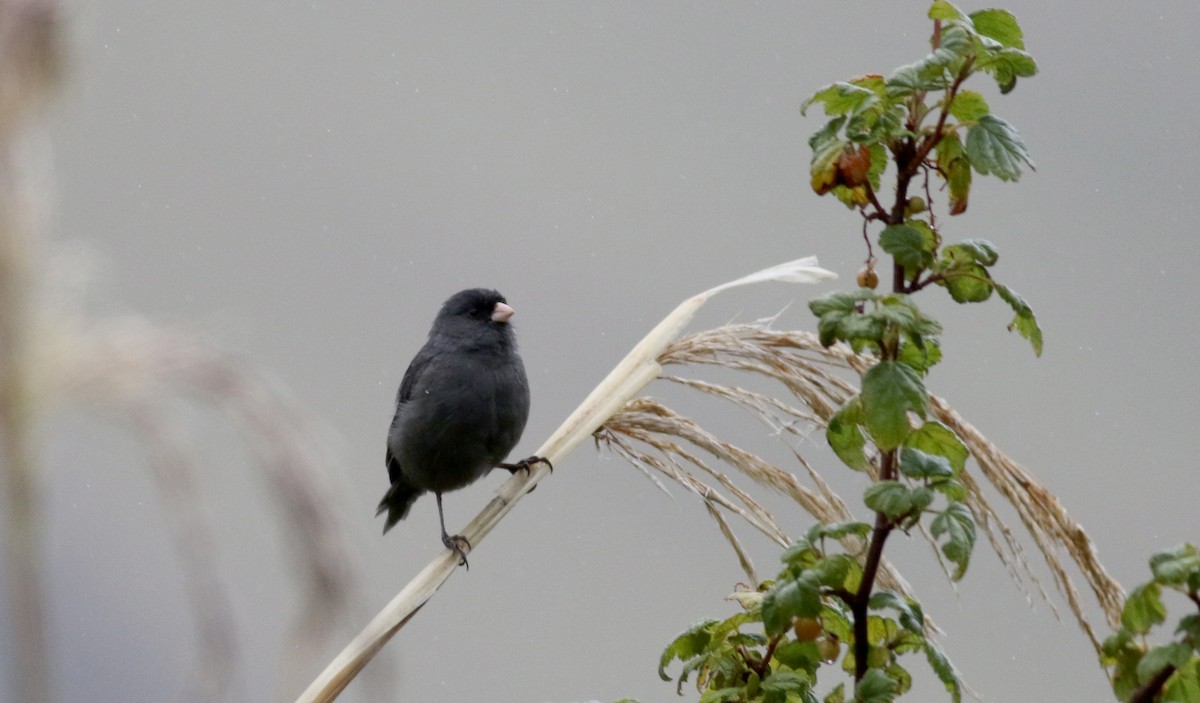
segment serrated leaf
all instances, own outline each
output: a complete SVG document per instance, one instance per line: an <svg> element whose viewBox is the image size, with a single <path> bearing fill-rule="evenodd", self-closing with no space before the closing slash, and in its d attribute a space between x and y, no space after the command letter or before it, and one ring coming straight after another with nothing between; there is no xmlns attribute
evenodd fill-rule
<svg viewBox="0 0 1200 703"><path fill-rule="evenodd" d="M894 682L878 669L868 669L863 678L855 684L855 703L891 703L898 692Z"/></svg>
<svg viewBox="0 0 1200 703"><path fill-rule="evenodd" d="M808 307L815 316L820 317L832 312L839 312L848 313L855 312L859 303L866 299L872 298L875 294L869 290L864 292L861 289L852 293L841 292L835 291L810 300Z"/></svg>
<svg viewBox="0 0 1200 703"><path fill-rule="evenodd" d="M861 471L865 470L871 465L865 453L865 437L859 427L861 421L862 411L860 400L856 397L850 400L829 420L826 433L827 441L837 456L850 468Z"/></svg>
<svg viewBox="0 0 1200 703"><path fill-rule="evenodd" d="M1200 572L1200 554L1193 545L1183 544L1169 549L1160 551L1152 555L1149 562L1155 581L1164 585L1185 586L1194 575Z"/></svg>
<svg viewBox="0 0 1200 703"><path fill-rule="evenodd" d="M1177 624L1176 633L1184 636L1198 652L1200 649L1200 615L1196 614L1191 614L1181 618Z"/></svg>
<svg viewBox="0 0 1200 703"><path fill-rule="evenodd" d="M967 19L967 15L954 5L946 0L935 0L928 11L928 18L934 20L956 20L961 21Z"/></svg>
<svg viewBox="0 0 1200 703"><path fill-rule="evenodd" d="M868 180L873 190L878 191L880 187L880 183L882 174L885 170L890 160L887 151L883 145L879 143L874 143L869 145L868 149L870 156L870 166L868 172Z"/></svg>
<svg viewBox="0 0 1200 703"><path fill-rule="evenodd" d="M831 523L817 523L810 527L806 534L806 540L815 541L821 538L839 539L848 535L856 535L863 538L872 531L872 526L868 523L856 521L843 521Z"/></svg>
<svg viewBox="0 0 1200 703"><path fill-rule="evenodd" d="M1004 181L1016 181L1020 177L1022 163L1033 168L1028 152L1020 135L1014 127L1002 119L990 114L984 116L968 129L965 147L967 155L974 169L984 175L992 174Z"/></svg>
<svg viewBox="0 0 1200 703"><path fill-rule="evenodd" d="M806 109L814 104L819 103L823 105L826 115L835 116L855 113L870 107L873 103L878 101L879 97L875 91L847 82L838 82L825 87L820 90L801 105L801 115L805 114Z"/></svg>
<svg viewBox="0 0 1200 703"><path fill-rule="evenodd" d="M1021 50L1014 48L1002 48L992 53L977 64L977 68L993 76L1002 94L1007 94L1015 88L1018 77L1029 77L1037 74L1038 67L1032 56Z"/></svg>
<svg viewBox="0 0 1200 703"><path fill-rule="evenodd" d="M726 687L718 689L711 689L703 693L697 703L724 703L735 702L743 699L744 691L742 687Z"/></svg>
<svg viewBox="0 0 1200 703"><path fill-rule="evenodd" d="M881 248L886 252L892 255L899 264L904 267L906 274L910 276L918 270L926 268L932 264L932 243L922 230L911 224L888 225L880 234L879 241Z"/></svg>
<svg viewBox="0 0 1200 703"><path fill-rule="evenodd" d="M831 588L852 592L856 592L861 583L862 567L855 558L847 554L833 554L823 558L811 567L807 573L812 575L817 584Z"/></svg>
<svg viewBox="0 0 1200 703"><path fill-rule="evenodd" d="M1003 46L1024 49L1023 34L1015 16L1011 12L1001 9L985 9L971 13L969 17L973 24L975 30L978 34L992 39L998 42Z"/></svg>
<svg viewBox="0 0 1200 703"><path fill-rule="evenodd" d="M887 95L893 99L906 97L916 92L940 90L946 87L947 81L944 68L938 67L932 67L924 61L920 61L897 68L887 80Z"/></svg>
<svg viewBox="0 0 1200 703"><path fill-rule="evenodd" d="M918 343L911 338L903 340L897 360L914 369L920 374L924 374L941 360L942 356L940 344L936 338L930 337L924 337Z"/></svg>
<svg viewBox="0 0 1200 703"><path fill-rule="evenodd" d="M711 641L711 629L720 622L712 618L696 622L673 640L664 651L660 658L658 673L665 682L673 679L664 670L674 660L686 661L700 654L707 648Z"/></svg>
<svg viewBox="0 0 1200 703"><path fill-rule="evenodd" d="M810 180L813 190L819 195L823 195L830 191L837 183L837 163L846 144L838 135L838 131L845 122L846 117L837 117L830 121L810 138L809 143L813 153L810 165Z"/></svg>
<svg viewBox="0 0 1200 703"><path fill-rule="evenodd" d="M995 285L986 269L980 265L971 263L964 265L960 265L945 273L939 284L945 287L955 301L959 303L974 303L986 301L990 297Z"/></svg>
<svg viewBox="0 0 1200 703"><path fill-rule="evenodd" d="M976 538L976 527L969 509L961 503L956 502L951 504L935 517L930 526L930 531L935 540L944 535L948 538L941 550L948 560L956 566L952 579L958 581L965 575Z"/></svg>
<svg viewBox="0 0 1200 703"><path fill-rule="evenodd" d="M927 317L913 304L909 295L891 294L878 299L880 304L869 315L878 318L886 323L894 325L911 338L918 338L926 336L939 334L942 330L941 325L937 321Z"/></svg>
<svg viewBox="0 0 1200 703"><path fill-rule="evenodd" d="M962 693L962 685L959 677L953 665L940 648L930 640L926 640L924 646L925 653L930 666L950 694L953 703L961 703Z"/></svg>
<svg viewBox="0 0 1200 703"><path fill-rule="evenodd" d="M966 90L961 90L955 96L950 106L950 113L961 123L974 123L990 112L990 108L982 95L974 91Z"/></svg>
<svg viewBox="0 0 1200 703"><path fill-rule="evenodd" d="M932 491L924 487L910 487L898 481L887 480L874 483L864 491L864 503L871 509L884 515L893 520L898 520L910 517L923 510L932 502L934 496Z"/></svg>
<svg viewBox="0 0 1200 703"><path fill-rule="evenodd" d="M762 680L762 689L767 692L785 694L804 691L810 688L812 682L810 678L798 671L778 670L773 672Z"/></svg>
<svg viewBox="0 0 1200 703"><path fill-rule="evenodd" d="M880 362L866 372L863 378L861 398L867 432L882 451L888 451L902 444L911 431L908 413L912 412L923 418L926 414L929 401L927 392L917 372L908 366L896 361L886 360Z"/></svg>
<svg viewBox="0 0 1200 703"><path fill-rule="evenodd" d="M911 434L904 446L946 458L955 472L960 472L964 469L966 460L969 456L969 450L953 430L939 421L932 420L925 423Z"/></svg>
<svg viewBox="0 0 1200 703"><path fill-rule="evenodd" d="M947 458L934 454L930 454L915 448L905 446L900 449L900 470L903 475L919 479L946 478L953 477L955 472Z"/></svg>
<svg viewBox="0 0 1200 703"><path fill-rule="evenodd" d="M802 578L779 581L764 597L762 611L764 629L770 635L780 634L791 625L793 619L797 617L816 617L821 611L820 593L816 585Z"/></svg>
<svg viewBox="0 0 1200 703"><path fill-rule="evenodd" d="M956 257L961 254L962 258L972 260L981 265L989 267L995 264L998 260L998 252L990 241L979 239L970 239L945 247L947 253Z"/></svg>
<svg viewBox="0 0 1200 703"><path fill-rule="evenodd" d="M1161 700L1183 703L1200 703L1200 659L1194 659L1191 665L1180 668L1171 676L1163 687Z"/></svg>
<svg viewBox="0 0 1200 703"><path fill-rule="evenodd" d="M1040 357L1043 347L1042 332L1031 308L1022 297L1008 287L996 284L996 289L1000 296L1015 311L1015 316L1008 327L1010 331L1014 329L1030 342L1036 356Z"/></svg>
<svg viewBox="0 0 1200 703"><path fill-rule="evenodd" d="M816 549L810 541L801 538L785 549L780 558L783 563L802 568L806 568L812 564L823 555Z"/></svg>
<svg viewBox="0 0 1200 703"><path fill-rule="evenodd" d="M1166 616L1166 608L1161 599L1161 588L1158 584L1151 582L1136 587L1127 598L1122 613L1122 625L1127 629L1136 634L1146 634L1155 625L1162 623Z"/></svg>
<svg viewBox="0 0 1200 703"><path fill-rule="evenodd" d="M1142 657L1137 666L1137 680L1143 684L1168 665L1177 669L1186 665L1191 658L1192 648L1183 644L1173 643L1152 648Z"/></svg>
<svg viewBox="0 0 1200 703"><path fill-rule="evenodd" d="M897 690L897 696L902 695L911 689L912 681L912 676L905 668L898 663L896 663L886 668L886 673L891 680L895 683ZM897 648L898 654L901 648Z"/></svg>
<svg viewBox="0 0 1200 703"><path fill-rule="evenodd" d="M937 148L937 160L939 171L946 180L949 191L950 215L962 214L967 208L972 177L971 165L957 132L951 132L942 139Z"/></svg>
<svg viewBox="0 0 1200 703"><path fill-rule="evenodd" d="M924 626L923 617L918 604L914 610L915 601L909 601L893 591L881 590L871 595L869 602L869 608L875 610L889 608L897 611L899 624L906 630L924 636Z"/></svg>
<svg viewBox="0 0 1200 703"><path fill-rule="evenodd" d="M780 663L793 669L800 669L805 670L814 669L820 665L820 655L815 641L788 640L775 649L774 658Z"/></svg>

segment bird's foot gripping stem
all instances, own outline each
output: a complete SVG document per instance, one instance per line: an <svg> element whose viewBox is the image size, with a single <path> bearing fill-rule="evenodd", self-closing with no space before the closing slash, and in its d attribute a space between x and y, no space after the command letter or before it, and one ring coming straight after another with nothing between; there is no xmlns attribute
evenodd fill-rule
<svg viewBox="0 0 1200 703"><path fill-rule="evenodd" d="M442 541L445 547L455 552L460 557L460 565L465 567L469 571L469 566L466 555L472 548L470 542L463 535L457 535L451 536L444 532L442 533Z"/></svg>
<svg viewBox="0 0 1200 703"><path fill-rule="evenodd" d="M541 463L545 464L553 472L553 465L549 460L543 457L536 456L532 456L513 463L502 463L497 465L498 468L502 468L514 474L518 471L523 470L529 472L532 466Z"/></svg>

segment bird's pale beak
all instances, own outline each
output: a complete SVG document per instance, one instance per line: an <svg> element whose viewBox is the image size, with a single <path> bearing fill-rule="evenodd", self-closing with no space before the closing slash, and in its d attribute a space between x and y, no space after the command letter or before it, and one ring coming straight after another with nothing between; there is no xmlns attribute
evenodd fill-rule
<svg viewBox="0 0 1200 703"><path fill-rule="evenodd" d="M515 312L513 308L502 302L500 302L495 305L491 317L491 321L501 323L506 322L512 317Z"/></svg>

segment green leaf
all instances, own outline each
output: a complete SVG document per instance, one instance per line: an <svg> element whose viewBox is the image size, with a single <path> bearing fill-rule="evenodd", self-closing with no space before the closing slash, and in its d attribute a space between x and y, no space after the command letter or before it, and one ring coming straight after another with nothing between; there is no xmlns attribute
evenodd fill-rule
<svg viewBox="0 0 1200 703"><path fill-rule="evenodd" d="M802 692L811 688L812 681L809 677L795 671L776 670L762 680L762 688L764 692L786 694L796 692Z"/></svg>
<svg viewBox="0 0 1200 703"><path fill-rule="evenodd" d="M856 113L871 106L880 99L875 91L846 82L839 82L830 85L820 90L801 105L801 112L802 116L812 104L821 103L824 107L825 115L836 116Z"/></svg>
<svg viewBox="0 0 1200 703"><path fill-rule="evenodd" d="M910 435L904 446L920 450L928 454L933 454L946 458L956 473L962 471L969 456L969 451L963 442L952 429L937 420L932 420L925 423Z"/></svg>
<svg viewBox="0 0 1200 703"><path fill-rule="evenodd" d="M1028 152L1017 130L1004 120L990 114L984 116L975 124L968 129L966 144L966 153L976 171L984 175L992 174L1005 181L1015 181L1021 176L1021 163L1033 168Z"/></svg>
<svg viewBox="0 0 1200 703"><path fill-rule="evenodd" d="M863 378L861 398L865 420L864 424L870 436L881 450L888 451L902 444L911 431L908 415L911 411L924 419L929 401L927 392L917 372L910 367L897 361L886 360L880 362L866 372Z"/></svg>
<svg viewBox="0 0 1200 703"><path fill-rule="evenodd" d="M810 574L818 585L850 592L856 592L861 583L862 573L862 567L855 558L847 554L832 554L817 561L806 574Z"/></svg>
<svg viewBox="0 0 1200 703"><path fill-rule="evenodd" d="M1181 618L1176 629L1176 633L1182 635L1198 651L1200 651L1200 615L1196 614L1191 614Z"/></svg>
<svg viewBox="0 0 1200 703"><path fill-rule="evenodd" d="M929 10L928 15L929 19L936 20L953 20L962 21L967 19L967 15L954 5L946 0L935 0Z"/></svg>
<svg viewBox="0 0 1200 703"><path fill-rule="evenodd" d="M932 501L935 494L926 487L909 487L898 481L886 480L877 482L868 487L864 493L864 502L870 509L883 514L894 521L910 517L927 507Z"/></svg>
<svg viewBox="0 0 1200 703"><path fill-rule="evenodd" d="M931 454L906 446L901 448L900 457L900 470L902 474L911 478L947 478L955 476L955 472L947 458L936 454ZM910 443L916 433L908 438Z"/></svg>
<svg viewBox="0 0 1200 703"><path fill-rule="evenodd" d="M891 703L898 692L896 684L878 669L869 669L860 681L855 684L855 703Z"/></svg>
<svg viewBox="0 0 1200 703"><path fill-rule="evenodd" d="M1194 659L1191 665L1179 669L1168 680L1162 690L1162 701L1177 701L1181 703L1200 703L1200 659Z"/></svg>
<svg viewBox="0 0 1200 703"><path fill-rule="evenodd" d="M889 98L896 99L907 97L917 92L941 90L947 87L948 79L944 68L923 60L897 68L887 80L887 93Z"/></svg>
<svg viewBox="0 0 1200 703"><path fill-rule="evenodd" d="M938 169L946 180L949 192L950 215L962 214L967 208L972 177L971 164L957 132L950 132L941 141L936 148Z"/></svg>
<svg viewBox="0 0 1200 703"><path fill-rule="evenodd" d="M912 681L912 676L905 668L898 663L894 663L886 669L886 675L895 682L897 689L897 694L902 695L911 689Z"/></svg>
<svg viewBox="0 0 1200 703"><path fill-rule="evenodd" d="M714 619L705 619L694 624L675 638L672 642L664 651L661 657L658 671L661 678L665 681L673 680L664 670L674 660L686 661L702 653L709 645L711 641L711 630L719 622Z"/></svg>
<svg viewBox="0 0 1200 703"><path fill-rule="evenodd" d="M1011 332L1014 328L1030 342L1036 356L1040 356L1043 348L1042 332L1031 308L1021 296L1006 286L996 284L995 287L1000 296L1015 311L1015 317L1008 327Z"/></svg>
<svg viewBox="0 0 1200 703"><path fill-rule="evenodd" d="M859 303L876 296L871 290L860 290L850 293L842 292L832 292L811 300L808 304L811 312L817 317L821 317L832 312L839 312L848 313L855 312Z"/></svg>
<svg viewBox="0 0 1200 703"><path fill-rule="evenodd" d="M956 259L964 260L968 259L986 267L993 266L998 260L998 252L990 241L979 239L970 239L945 247L945 253Z"/></svg>
<svg viewBox="0 0 1200 703"><path fill-rule="evenodd" d="M820 594L816 585L803 578L778 581L766 595L763 601L762 612L764 628L769 635L778 635L791 626L793 619L797 617L815 617L820 614L821 608Z"/></svg>
<svg viewBox="0 0 1200 703"><path fill-rule="evenodd" d="M930 532L935 539L944 535L948 538L941 550L948 560L957 567L952 577L954 581L959 580L965 575L976 538L976 526L970 511L963 503L954 502L935 517L930 526Z"/></svg>
<svg viewBox="0 0 1200 703"><path fill-rule="evenodd" d="M819 652L815 641L788 640L778 646L774 653L774 659L784 665L793 669L815 671L821 662Z"/></svg>
<svg viewBox="0 0 1200 703"><path fill-rule="evenodd" d="M970 90L961 90L955 96L950 106L950 112L960 123L974 123L991 112L987 102L981 94Z"/></svg>
<svg viewBox="0 0 1200 703"><path fill-rule="evenodd" d="M1179 669L1186 665L1191 658L1192 648L1184 644L1175 643L1154 647L1143 656L1137 666L1137 678L1140 683L1145 683L1164 668L1169 665Z"/></svg>
<svg viewBox="0 0 1200 703"><path fill-rule="evenodd" d="M807 540L801 539L786 548L780 558L783 563L798 567L802 569L811 566L818 559L823 556L821 552L814 548L813 544Z"/></svg>
<svg viewBox="0 0 1200 703"><path fill-rule="evenodd" d="M859 427L857 416L861 415L861 407L856 398L851 401L856 407L845 406L829 420L826 436L828 443L838 457L850 468L861 471L865 470L871 465L865 453L865 438Z"/></svg>
<svg viewBox="0 0 1200 703"><path fill-rule="evenodd" d="M1011 12L1000 9L985 9L969 14L976 32L980 35L993 39L1005 47L1012 47L1018 49L1024 49L1023 34L1015 16Z"/></svg>
<svg viewBox="0 0 1200 703"><path fill-rule="evenodd" d="M958 265L943 274L939 284L945 287L955 301L959 303L974 303L986 301L990 297L995 285L986 269L978 264L971 263Z"/></svg>
<svg viewBox="0 0 1200 703"><path fill-rule="evenodd" d="M810 138L809 143L813 153L810 166L811 186L818 195L823 195L830 191L837 183L837 163L846 143L838 137L838 132L847 119L843 116L834 118Z"/></svg>
<svg viewBox="0 0 1200 703"><path fill-rule="evenodd" d="M903 340L898 356L898 361L912 368L922 375L939 362L942 357L939 341L933 337L927 337L921 338L919 343L911 337Z"/></svg>
<svg viewBox="0 0 1200 703"><path fill-rule="evenodd" d="M856 311L860 302L875 297L875 293L867 289L860 289L850 293L834 292L810 301L809 308L819 319L818 326L819 337L823 345L829 346L840 340L846 340L852 343L855 338L870 334L871 330L864 329L865 323L862 315Z"/></svg>
<svg viewBox="0 0 1200 703"><path fill-rule="evenodd" d="M1195 575L1200 573L1200 554L1193 545L1183 544L1172 548L1158 552L1151 556L1149 563L1156 582L1165 585L1186 586Z"/></svg>
<svg viewBox="0 0 1200 703"><path fill-rule="evenodd" d="M873 594L869 601L869 608L875 610L890 608L897 612L900 625L906 630L924 636L924 627L923 616L920 606L914 601L907 599L892 591L880 590Z"/></svg>
<svg viewBox="0 0 1200 703"><path fill-rule="evenodd" d="M955 668L940 648L930 640L926 640L924 646L925 653L930 666L950 694L953 703L961 703L962 693L962 684Z"/></svg>
<svg viewBox="0 0 1200 703"><path fill-rule="evenodd" d="M725 687L718 689L711 689L703 693L697 703L728 703L743 700L744 691L743 687Z"/></svg>
<svg viewBox="0 0 1200 703"><path fill-rule="evenodd" d="M864 539L871 532L872 527L869 523L854 521L844 521L831 523L817 523L810 527L806 534L806 539L812 543L822 538L839 539L847 535L856 535Z"/></svg>
<svg viewBox="0 0 1200 703"><path fill-rule="evenodd" d="M1167 611L1161 599L1161 588L1158 584L1151 582L1136 587L1128 596L1122 613L1122 625L1135 634L1146 634L1155 625L1162 623L1165 619Z"/></svg>
<svg viewBox="0 0 1200 703"><path fill-rule="evenodd" d="M898 263L905 268L906 273L911 273L929 266L934 259L927 245L926 239L920 230L908 224L886 226L879 237L879 242L882 249L893 256Z"/></svg>
<svg viewBox="0 0 1200 703"><path fill-rule="evenodd" d="M1012 48L1005 48L995 52L977 64L977 68L993 76L999 86L1001 94L1007 94L1015 88L1018 77L1029 77L1035 75L1038 69L1035 60L1028 54L1020 49Z"/></svg>

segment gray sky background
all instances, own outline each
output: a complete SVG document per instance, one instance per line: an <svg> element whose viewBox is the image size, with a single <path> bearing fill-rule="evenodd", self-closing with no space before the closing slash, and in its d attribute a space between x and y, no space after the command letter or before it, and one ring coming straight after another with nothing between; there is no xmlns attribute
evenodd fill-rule
<svg viewBox="0 0 1200 703"><path fill-rule="evenodd" d="M774 263L814 253L843 279L820 287L775 286L734 291L705 311L696 327L783 313L780 326L814 327L803 301L826 290L851 286L863 253L857 216L808 189L806 140L824 117L798 115L800 102L823 84L912 62L927 51L926 3L254 3L103 0L71 5L72 71L53 124L59 187L54 247L85 248L96 261L90 308L194 328L284 382L338 438L331 500L349 530L366 577L364 612L373 614L439 550L434 501L425 498L387 539L373 513L387 482L381 457L395 389L441 301L461 287L498 287L511 301L534 396L533 416L517 454L529 454L638 338L678 302L702 289ZM1197 374L1185 356L1200 340L1195 294L1197 157L1195 52L1200 6L1195 1L1056 3L1010 0L1042 72L1003 98L981 78L993 110L1019 127L1039 169L1013 185L977 177L968 215L942 224L948 239L990 238L1002 252L997 276L1032 302L1047 336L1041 360L1004 327L1011 315L1000 302L958 309L936 292L922 303L945 322L945 358L928 385L1045 482L1088 529L1108 569L1129 588L1144 578L1151 551L1200 536L1194 461ZM383 653L396 680L387 701L675 700L654 670L663 645L695 619L733 612L723 598L743 576L701 506L688 496L664 497L631 468L584 445L514 512ZM135 446L83 417L48 436L49 574L56 679L64 701L173 700L195 653L177 563L160 529L162 515ZM1112 699L1089 644L1073 622L1057 622L1044 602L1028 605L983 542L957 592L946 585L924 545L895 541L888 550L946 633L945 647L969 683L989 701L1088 701ZM278 689L285 631L297 603L282 538L267 515L263 484L237 462L214 466L203 487L221 534L222 579L234 594L239 640L236 700L284 700L299 691ZM501 475L446 498L449 525L462 525L487 502ZM763 576L773 572L777 550L743 529ZM925 676L913 700L945 700ZM794 509L781 518L794 535L810 523ZM353 622L328 646L331 659L361 622ZM370 699L356 682L345 700Z"/></svg>

